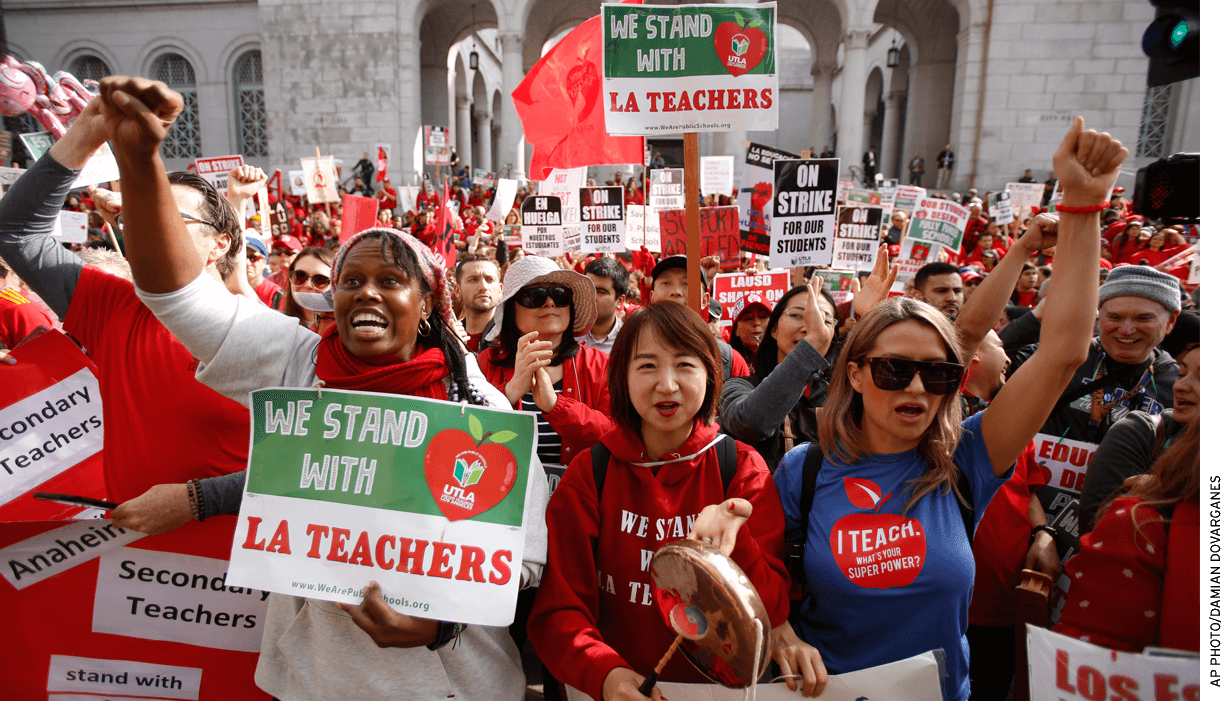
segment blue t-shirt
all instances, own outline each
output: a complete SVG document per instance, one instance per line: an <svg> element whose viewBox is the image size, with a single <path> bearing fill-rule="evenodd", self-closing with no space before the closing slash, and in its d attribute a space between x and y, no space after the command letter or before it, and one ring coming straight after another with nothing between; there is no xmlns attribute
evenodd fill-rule
<svg viewBox="0 0 1230 701"><path fill-rule="evenodd" d="M969 650L964 635L976 568L955 491L945 494L935 489L915 503L905 517L900 516L915 480L921 477L927 465L917 449L897 454L871 455L853 465L836 464L825 458L817 479L814 504L808 518L804 564L807 581L799 636L818 649L830 674L866 669L940 648L944 649L948 676L942 681L946 701L959 701L969 697ZM970 482L977 522L998 488L1012 475L996 478L983 440L980 413L963 422L963 434L953 457ZM809 444L801 445L786 453L774 475L785 513L787 537L801 532L800 506L803 465Z"/></svg>

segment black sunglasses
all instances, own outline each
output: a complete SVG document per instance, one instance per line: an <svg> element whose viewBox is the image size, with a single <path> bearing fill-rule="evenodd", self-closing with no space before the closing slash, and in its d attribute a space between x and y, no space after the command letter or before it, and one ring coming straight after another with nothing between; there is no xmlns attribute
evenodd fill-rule
<svg viewBox="0 0 1230 701"><path fill-rule="evenodd" d="M516 294L514 301L519 305L526 308L535 309L544 306L548 296L557 307L567 307L572 305L573 295L571 288L562 286L553 286L549 287L537 287L523 289Z"/></svg>
<svg viewBox="0 0 1230 701"><path fill-rule="evenodd" d="M960 387L965 370L964 366L955 363L918 361L898 358L878 357L865 359L871 369L873 382L879 389L887 391L899 391L908 387L916 374L920 375L925 391L931 394L943 396L957 391Z"/></svg>
<svg viewBox="0 0 1230 701"><path fill-rule="evenodd" d="M302 270L294 270L292 274L293 283L299 285L306 285L310 278L312 284L315 288L320 289L327 287L331 282L330 276L320 274L310 274Z"/></svg>

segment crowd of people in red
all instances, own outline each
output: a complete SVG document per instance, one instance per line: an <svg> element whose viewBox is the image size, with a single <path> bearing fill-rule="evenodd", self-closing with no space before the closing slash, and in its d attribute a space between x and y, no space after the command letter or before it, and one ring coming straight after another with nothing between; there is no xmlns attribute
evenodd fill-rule
<svg viewBox="0 0 1230 701"><path fill-rule="evenodd" d="M1106 647L1135 651L1150 645L1196 650L1196 568L1199 413L1198 287L1187 283L1188 264L1166 265L1199 237L1196 228L1147 222L1112 188L1127 151L1111 137L1075 123L1053 157L1062 196L1050 212L1023 212L1003 228L987 221L974 191L961 252L920 269L903 295L890 294L908 213L894 212L874 267L839 305L807 268L792 270L792 287L777 303L749 297L727 329L709 287L721 261L703 259L704 289L687 289L687 256L660 258L648 250L554 259L526 255L505 236L519 221L515 207L501 222L487 219L493 193L461 172L402 212L388 180L378 184L378 225L341 241L341 208L312 207L285 192L271 191L271 238L240 214L267 178L251 165L232 170L225 199L193 173L167 173L157 150L184 102L162 83L114 76L56 145L0 198L0 246L8 287L0 290L0 343L12 348L39 326L60 327L75 338L99 368L107 425L104 466L116 524L153 534L238 509L243 497L250 390L266 386L341 387L524 410L537 415L538 439L526 509L526 546L516 622L510 629L481 629L400 614L384 603L374 582L359 605L334 610L290 596L272 595L256 683L277 698L400 698L441 689L466 698L519 699L525 689L518 649L529 639L543 661L548 699L566 685L597 699L639 699L637 688L674 637L657 619L642 555L680 538L707 539L739 563L761 595L774 628L773 660L789 687L816 697L830 674L860 670L936 649L946 651L945 700L1007 698L1015 662L1012 592L1024 568L1070 582L1057 630ZM1080 545L1064 546L1052 520L1058 462L1049 439L1095 446L1081 493ZM107 139L115 150L124 188L70 195L70 184L93 152ZM91 243L77 253L51 239L51 222L63 206L91 211ZM855 556L893 556L891 548L914 555L894 569L861 567ZM677 657L661 674L668 681L705 681ZM787 542L801 543L802 564L788 572ZM641 203L642 188L619 177L631 205ZM446 268L438 254L445 239L457 262ZM693 528L637 527L686 520Z"/></svg>

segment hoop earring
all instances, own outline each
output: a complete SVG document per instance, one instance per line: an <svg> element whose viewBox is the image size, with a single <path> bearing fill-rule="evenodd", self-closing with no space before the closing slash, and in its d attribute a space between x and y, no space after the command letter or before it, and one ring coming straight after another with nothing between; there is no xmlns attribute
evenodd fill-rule
<svg viewBox="0 0 1230 701"><path fill-rule="evenodd" d="M431 332L431 325L427 319L421 319L420 323L418 326L418 335L424 337L428 336Z"/></svg>

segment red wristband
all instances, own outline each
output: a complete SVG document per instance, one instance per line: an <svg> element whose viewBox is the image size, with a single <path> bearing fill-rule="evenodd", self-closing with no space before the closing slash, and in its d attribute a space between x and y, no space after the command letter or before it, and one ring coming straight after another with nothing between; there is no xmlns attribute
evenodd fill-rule
<svg viewBox="0 0 1230 701"><path fill-rule="evenodd" d="M1101 202L1103 203L1082 207L1072 207L1066 206L1061 203L1055 205L1056 211L1063 213L1080 213L1084 214L1101 212L1110 206L1110 201Z"/></svg>

